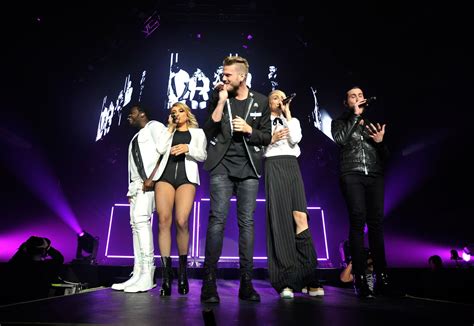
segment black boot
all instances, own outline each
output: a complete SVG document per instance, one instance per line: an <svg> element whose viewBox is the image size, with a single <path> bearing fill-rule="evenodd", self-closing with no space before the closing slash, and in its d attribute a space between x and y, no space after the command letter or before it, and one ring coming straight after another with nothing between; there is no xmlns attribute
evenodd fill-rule
<svg viewBox="0 0 474 326"><path fill-rule="evenodd" d="M354 276L354 287L356 295L360 298L374 298L373 293L369 288L365 274L362 275L356 274Z"/></svg>
<svg viewBox="0 0 474 326"><path fill-rule="evenodd" d="M179 261L178 282L178 293L184 295L188 293L189 291L189 285L187 277L187 255L180 255L179 257Z"/></svg>
<svg viewBox="0 0 474 326"><path fill-rule="evenodd" d="M380 273L376 273L375 276L374 293L377 295L382 295L391 296L393 291L392 291L388 276L386 272L382 272Z"/></svg>
<svg viewBox="0 0 474 326"><path fill-rule="evenodd" d="M260 296L256 291L253 286L251 281L251 277L248 275L245 275L241 276L239 292L239 298L242 300L260 302Z"/></svg>
<svg viewBox="0 0 474 326"><path fill-rule="evenodd" d="M162 267L162 283L160 291L160 296L170 296L171 294L171 287L173 275L172 268L171 263L172 265L171 257L161 257Z"/></svg>
<svg viewBox="0 0 474 326"><path fill-rule="evenodd" d="M207 270L204 276L201 291L201 302L206 303L219 303L220 299L217 290L216 279L215 272Z"/></svg>

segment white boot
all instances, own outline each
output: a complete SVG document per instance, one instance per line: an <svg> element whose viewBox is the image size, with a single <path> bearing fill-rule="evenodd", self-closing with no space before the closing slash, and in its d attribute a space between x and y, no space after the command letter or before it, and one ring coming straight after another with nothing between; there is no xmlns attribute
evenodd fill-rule
<svg viewBox="0 0 474 326"><path fill-rule="evenodd" d="M125 287L132 285L137 281L138 281L140 275L141 269L141 255L140 246L138 238L138 232L134 231L132 226L133 239L134 259L134 267L132 273L132 277L126 281L121 283L115 283L110 287L114 290L123 291Z"/></svg>
<svg viewBox="0 0 474 326"><path fill-rule="evenodd" d="M136 264L132 272L132 277L126 281L121 283L116 283L111 286L112 289L115 290L122 291L127 287L132 285L139 280L141 270L140 265Z"/></svg>
<svg viewBox="0 0 474 326"><path fill-rule="evenodd" d="M150 221L142 221L144 222L134 223L133 227L136 232L138 236L138 240L140 248L141 262L141 272L139 275L139 279L133 284L124 288L124 292L134 293L137 292L145 292L155 287L154 280L154 273L155 269L154 262L154 251L153 238Z"/></svg>
<svg viewBox="0 0 474 326"><path fill-rule="evenodd" d="M152 289L157 286L154 283L154 276L155 266L145 265L143 268L139 278L135 283L127 287L125 287L124 292L131 293L141 292L145 292Z"/></svg>

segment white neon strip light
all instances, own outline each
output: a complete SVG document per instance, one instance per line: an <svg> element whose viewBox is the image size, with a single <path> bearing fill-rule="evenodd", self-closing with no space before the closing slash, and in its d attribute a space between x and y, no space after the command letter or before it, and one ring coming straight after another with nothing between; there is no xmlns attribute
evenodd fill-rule
<svg viewBox="0 0 474 326"><path fill-rule="evenodd" d="M210 198L201 198L201 201L210 201ZM264 202L267 200L263 199L256 199L257 202ZM234 202L238 200L235 198L232 198L229 200Z"/></svg>
<svg viewBox="0 0 474 326"><path fill-rule="evenodd" d="M187 256L202 259L206 257L199 255L199 242L200 220L200 211L201 201L209 202L210 198L202 198L199 202L194 201L193 214L193 226L191 246L191 255ZM113 205L111 209L105 255L108 258L134 258L133 256L127 255L108 255L108 250L110 241L111 231L113 220L114 208L115 206L122 207L129 207L131 204L120 204L118 203ZM328 245L325 221L324 210L316 206L307 207L308 210L321 210L321 214L323 230L325 249L326 257L322 258L318 258L318 260L325 261L329 260L329 256ZM219 260L236 260L240 258L237 256L221 256ZM252 258L255 260L266 260L267 256L258 256ZM265 202L265 199L257 199L256 202ZM153 225L153 213L151 219L151 225ZM231 198L231 201L236 201L236 198ZM173 258L177 258L180 256L170 256ZM156 255L153 257L161 257L161 255Z"/></svg>
<svg viewBox="0 0 474 326"><path fill-rule="evenodd" d="M315 207L311 206L313 207L307 207L308 210L321 210L321 214L323 229L325 247L326 257L316 259L319 261L325 261L329 260L328 246L325 226L324 211L320 208L322 207ZM235 260L240 258L237 256L222 256L221 255L220 260ZM262 256L264 257L253 257L254 260L265 260L269 257L266 256ZM206 258L203 256L199 255L199 248L197 245L197 250L196 252L197 258L202 259ZM260 202L264 202L267 200L265 199L258 199L255 201ZM208 198L202 198L201 201L210 201L210 199ZM231 198L231 201L236 201L236 198ZM198 214L198 222L200 218L200 214ZM199 239L197 239L197 244L199 241ZM200 230L199 226L197 230ZM199 237L199 232L198 235Z"/></svg>
<svg viewBox="0 0 474 326"><path fill-rule="evenodd" d="M111 210L111 214L109 220L109 226L108 231L106 244L105 257L110 258L135 258L132 256L110 255L108 255L108 250L110 241L111 231L113 220L114 209L116 206L119 207L130 207L130 204L126 204L116 203L112 206ZM153 224L153 212L151 215L151 227Z"/></svg>
<svg viewBox="0 0 474 326"><path fill-rule="evenodd" d="M321 208L321 213L323 226L323 230L325 243L326 255L326 260L329 260L328 244L327 239L326 229L325 222L324 212Z"/></svg>
<svg viewBox="0 0 474 326"><path fill-rule="evenodd" d="M200 221L200 202L197 202L198 206L197 207L198 214L197 212L197 230L196 235L197 233L196 240L196 251L195 253L197 257L199 253L199 239Z"/></svg>
<svg viewBox="0 0 474 326"><path fill-rule="evenodd" d="M108 254L108 250L110 237L111 231L112 222L113 220L114 206L112 206L111 211L110 217L109 220L109 224L107 237L106 246L105 255L107 258Z"/></svg>
<svg viewBox="0 0 474 326"><path fill-rule="evenodd" d="M134 256L130 255L110 255L106 257L109 258L134 258ZM169 257L174 258L179 258L179 256L177 255L172 255ZM160 255L154 255L155 258L159 258L162 256ZM191 258L190 254L189 256L188 254L188 258Z"/></svg>
<svg viewBox="0 0 474 326"><path fill-rule="evenodd" d="M191 247L191 257L194 257L194 248L195 230L195 224L196 214L196 203L194 200L193 209L193 221L192 230Z"/></svg>

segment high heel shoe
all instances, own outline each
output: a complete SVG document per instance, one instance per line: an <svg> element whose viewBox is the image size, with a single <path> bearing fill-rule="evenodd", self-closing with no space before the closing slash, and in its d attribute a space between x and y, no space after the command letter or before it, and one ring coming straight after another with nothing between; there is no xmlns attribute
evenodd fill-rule
<svg viewBox="0 0 474 326"><path fill-rule="evenodd" d="M169 296L171 295L172 275L171 257L161 257L162 267L162 283L160 291L160 296Z"/></svg>
<svg viewBox="0 0 474 326"><path fill-rule="evenodd" d="M189 285L187 277L187 255L180 255L179 257L179 261L178 282L178 293L184 295L188 293L189 291Z"/></svg>

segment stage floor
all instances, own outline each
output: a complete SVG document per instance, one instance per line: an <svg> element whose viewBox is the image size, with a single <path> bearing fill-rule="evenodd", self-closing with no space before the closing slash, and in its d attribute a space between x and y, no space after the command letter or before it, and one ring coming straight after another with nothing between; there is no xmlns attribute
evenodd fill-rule
<svg viewBox="0 0 474 326"><path fill-rule="evenodd" d="M175 286L170 297L160 298L158 287L146 293L131 294L114 291L109 288L101 288L89 289L82 293L55 297L24 303L19 303L0 307L0 325L186 325L214 325L209 320L215 319L215 325L340 325L441 325L474 325L474 304L466 304L443 301L428 300L411 297L393 298L359 299L355 297L352 290L329 286L325 287L326 295L321 298L313 298L303 294L297 294L294 299L286 300L280 299L276 292L272 289L267 281L255 279L254 284L262 299L260 303L245 302L238 299L238 290L239 282L235 280L218 280L218 289L221 300L221 304L200 304L201 279L190 279L190 293L185 296L179 295Z"/></svg>

